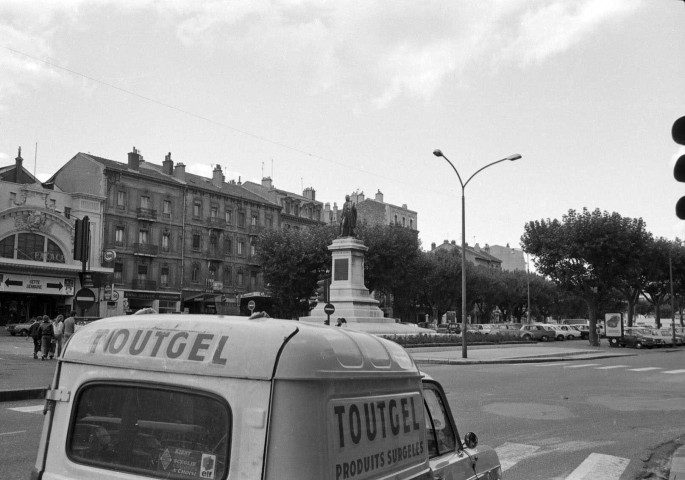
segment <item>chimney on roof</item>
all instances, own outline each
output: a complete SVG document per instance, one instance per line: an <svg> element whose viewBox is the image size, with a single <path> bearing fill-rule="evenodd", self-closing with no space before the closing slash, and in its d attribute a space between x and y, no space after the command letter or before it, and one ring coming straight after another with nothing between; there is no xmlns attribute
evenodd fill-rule
<svg viewBox="0 0 685 480"><path fill-rule="evenodd" d="M456 242L457 241L453 240L452 239L451 244L456 246Z"/></svg>
<svg viewBox="0 0 685 480"><path fill-rule="evenodd" d="M308 199L312 201L315 201L315 190L311 187L307 187L303 192L303 196Z"/></svg>
<svg viewBox="0 0 685 480"><path fill-rule="evenodd" d="M436 243L434 242L433 242L431 244L431 252L433 249L434 251L436 247Z"/></svg>
<svg viewBox="0 0 685 480"><path fill-rule="evenodd" d="M375 200L382 203L384 200L383 194L379 189L375 195Z"/></svg>
<svg viewBox="0 0 685 480"><path fill-rule="evenodd" d="M18 155L15 159L15 173L14 171L15 180L14 178L15 183L20 183L21 176L22 170L23 159L21 156L21 147L18 147Z"/></svg>
<svg viewBox="0 0 685 480"><path fill-rule="evenodd" d="M406 209L404 210L408 209L407 204L403 204L402 207L402 209Z"/></svg>
<svg viewBox="0 0 685 480"><path fill-rule="evenodd" d="M128 153L128 165L129 169L137 171L139 170L140 162L142 161L142 157L137 149L134 146L131 152Z"/></svg>
<svg viewBox="0 0 685 480"><path fill-rule="evenodd" d="M173 175L173 162L171 159L171 153L169 152L165 157L164 161L163 162L163 173L167 175Z"/></svg>
<svg viewBox="0 0 685 480"><path fill-rule="evenodd" d="M222 172L222 170L219 164L217 164L213 170L212 183L215 187L220 188L222 187L225 178Z"/></svg>
<svg viewBox="0 0 685 480"><path fill-rule="evenodd" d="M264 188L271 189L273 188L272 181L271 177L263 177L261 183L261 184Z"/></svg>
<svg viewBox="0 0 685 480"><path fill-rule="evenodd" d="M180 162L175 165L173 175L176 179L183 181L185 181L185 165Z"/></svg>

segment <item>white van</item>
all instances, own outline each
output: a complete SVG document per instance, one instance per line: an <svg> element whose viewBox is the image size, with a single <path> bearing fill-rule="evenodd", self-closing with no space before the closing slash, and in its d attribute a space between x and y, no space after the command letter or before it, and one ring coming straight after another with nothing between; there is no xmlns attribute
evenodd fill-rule
<svg viewBox="0 0 685 480"><path fill-rule="evenodd" d="M477 437L471 432L461 441L441 385L422 374L406 351L391 341L341 328L265 318L156 314L102 319L82 328L70 338L57 365L53 383L46 396L46 415L37 459L31 478L35 480L108 479L329 479L341 480L434 478L495 480L501 478L501 465L493 449L477 445Z"/></svg>

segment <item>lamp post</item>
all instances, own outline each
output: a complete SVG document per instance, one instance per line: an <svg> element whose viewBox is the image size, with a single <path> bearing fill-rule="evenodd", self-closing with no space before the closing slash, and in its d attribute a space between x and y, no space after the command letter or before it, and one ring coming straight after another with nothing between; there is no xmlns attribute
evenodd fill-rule
<svg viewBox="0 0 685 480"><path fill-rule="evenodd" d="M529 326L531 322L530 319L530 277L529 260L529 256L526 252L526 260L527 270L526 274L527 282L527 323Z"/></svg>
<svg viewBox="0 0 685 480"><path fill-rule="evenodd" d="M465 189L468 184L478 173L491 166L504 161L514 161L523 158L518 154L514 154L486 165L482 167L469 177L466 182L463 182L459 173L450 160L445 156L441 150L437 149L432 153L437 157L442 157L448 162L455 172L459 180L462 190L461 204L462 210L462 235L461 258L462 282L462 303L461 307L462 315L462 358L467 358L467 352L466 333L467 329L466 308L466 277L465 266L466 262L465 249Z"/></svg>

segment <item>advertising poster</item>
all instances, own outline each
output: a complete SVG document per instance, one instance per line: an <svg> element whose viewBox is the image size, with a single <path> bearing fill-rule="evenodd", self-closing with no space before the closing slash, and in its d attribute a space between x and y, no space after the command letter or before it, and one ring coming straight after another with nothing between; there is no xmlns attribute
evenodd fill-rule
<svg viewBox="0 0 685 480"><path fill-rule="evenodd" d="M606 313L605 316L605 335L608 337L622 337L622 313Z"/></svg>

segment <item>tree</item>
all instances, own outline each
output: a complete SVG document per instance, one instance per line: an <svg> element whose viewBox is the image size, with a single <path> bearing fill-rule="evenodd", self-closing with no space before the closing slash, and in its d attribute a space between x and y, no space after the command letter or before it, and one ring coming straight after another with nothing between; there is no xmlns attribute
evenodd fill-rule
<svg viewBox="0 0 685 480"><path fill-rule="evenodd" d="M645 279L642 289L642 293L649 303L655 307L655 322L657 328L661 328L661 305L670 294L671 287L669 266L673 264L675 259L677 271L682 263L682 248L679 241L675 242L670 241L664 238L658 238L651 241L646 251L646 256L648 260L645 266Z"/></svg>
<svg viewBox="0 0 685 480"><path fill-rule="evenodd" d="M561 289L579 296L585 301L588 309L590 328L590 344L596 346L600 344L596 331L598 309L602 301L609 296L623 270L630 262L633 247L644 233L644 223L642 219L625 218L617 213L601 212L598 208L591 212L586 208L581 213L571 209L560 221L548 219L526 223L521 241L524 251L534 256L534 263L538 272L554 281Z"/></svg>
<svg viewBox="0 0 685 480"><path fill-rule="evenodd" d="M262 269L265 284L269 285L273 301L274 315L284 318L296 318L306 315L309 310L309 299L315 291L323 270L331 264L331 254L327 247L335 237L337 228L329 226L320 226L301 230L291 229L269 230L260 235L256 247L256 253Z"/></svg>

